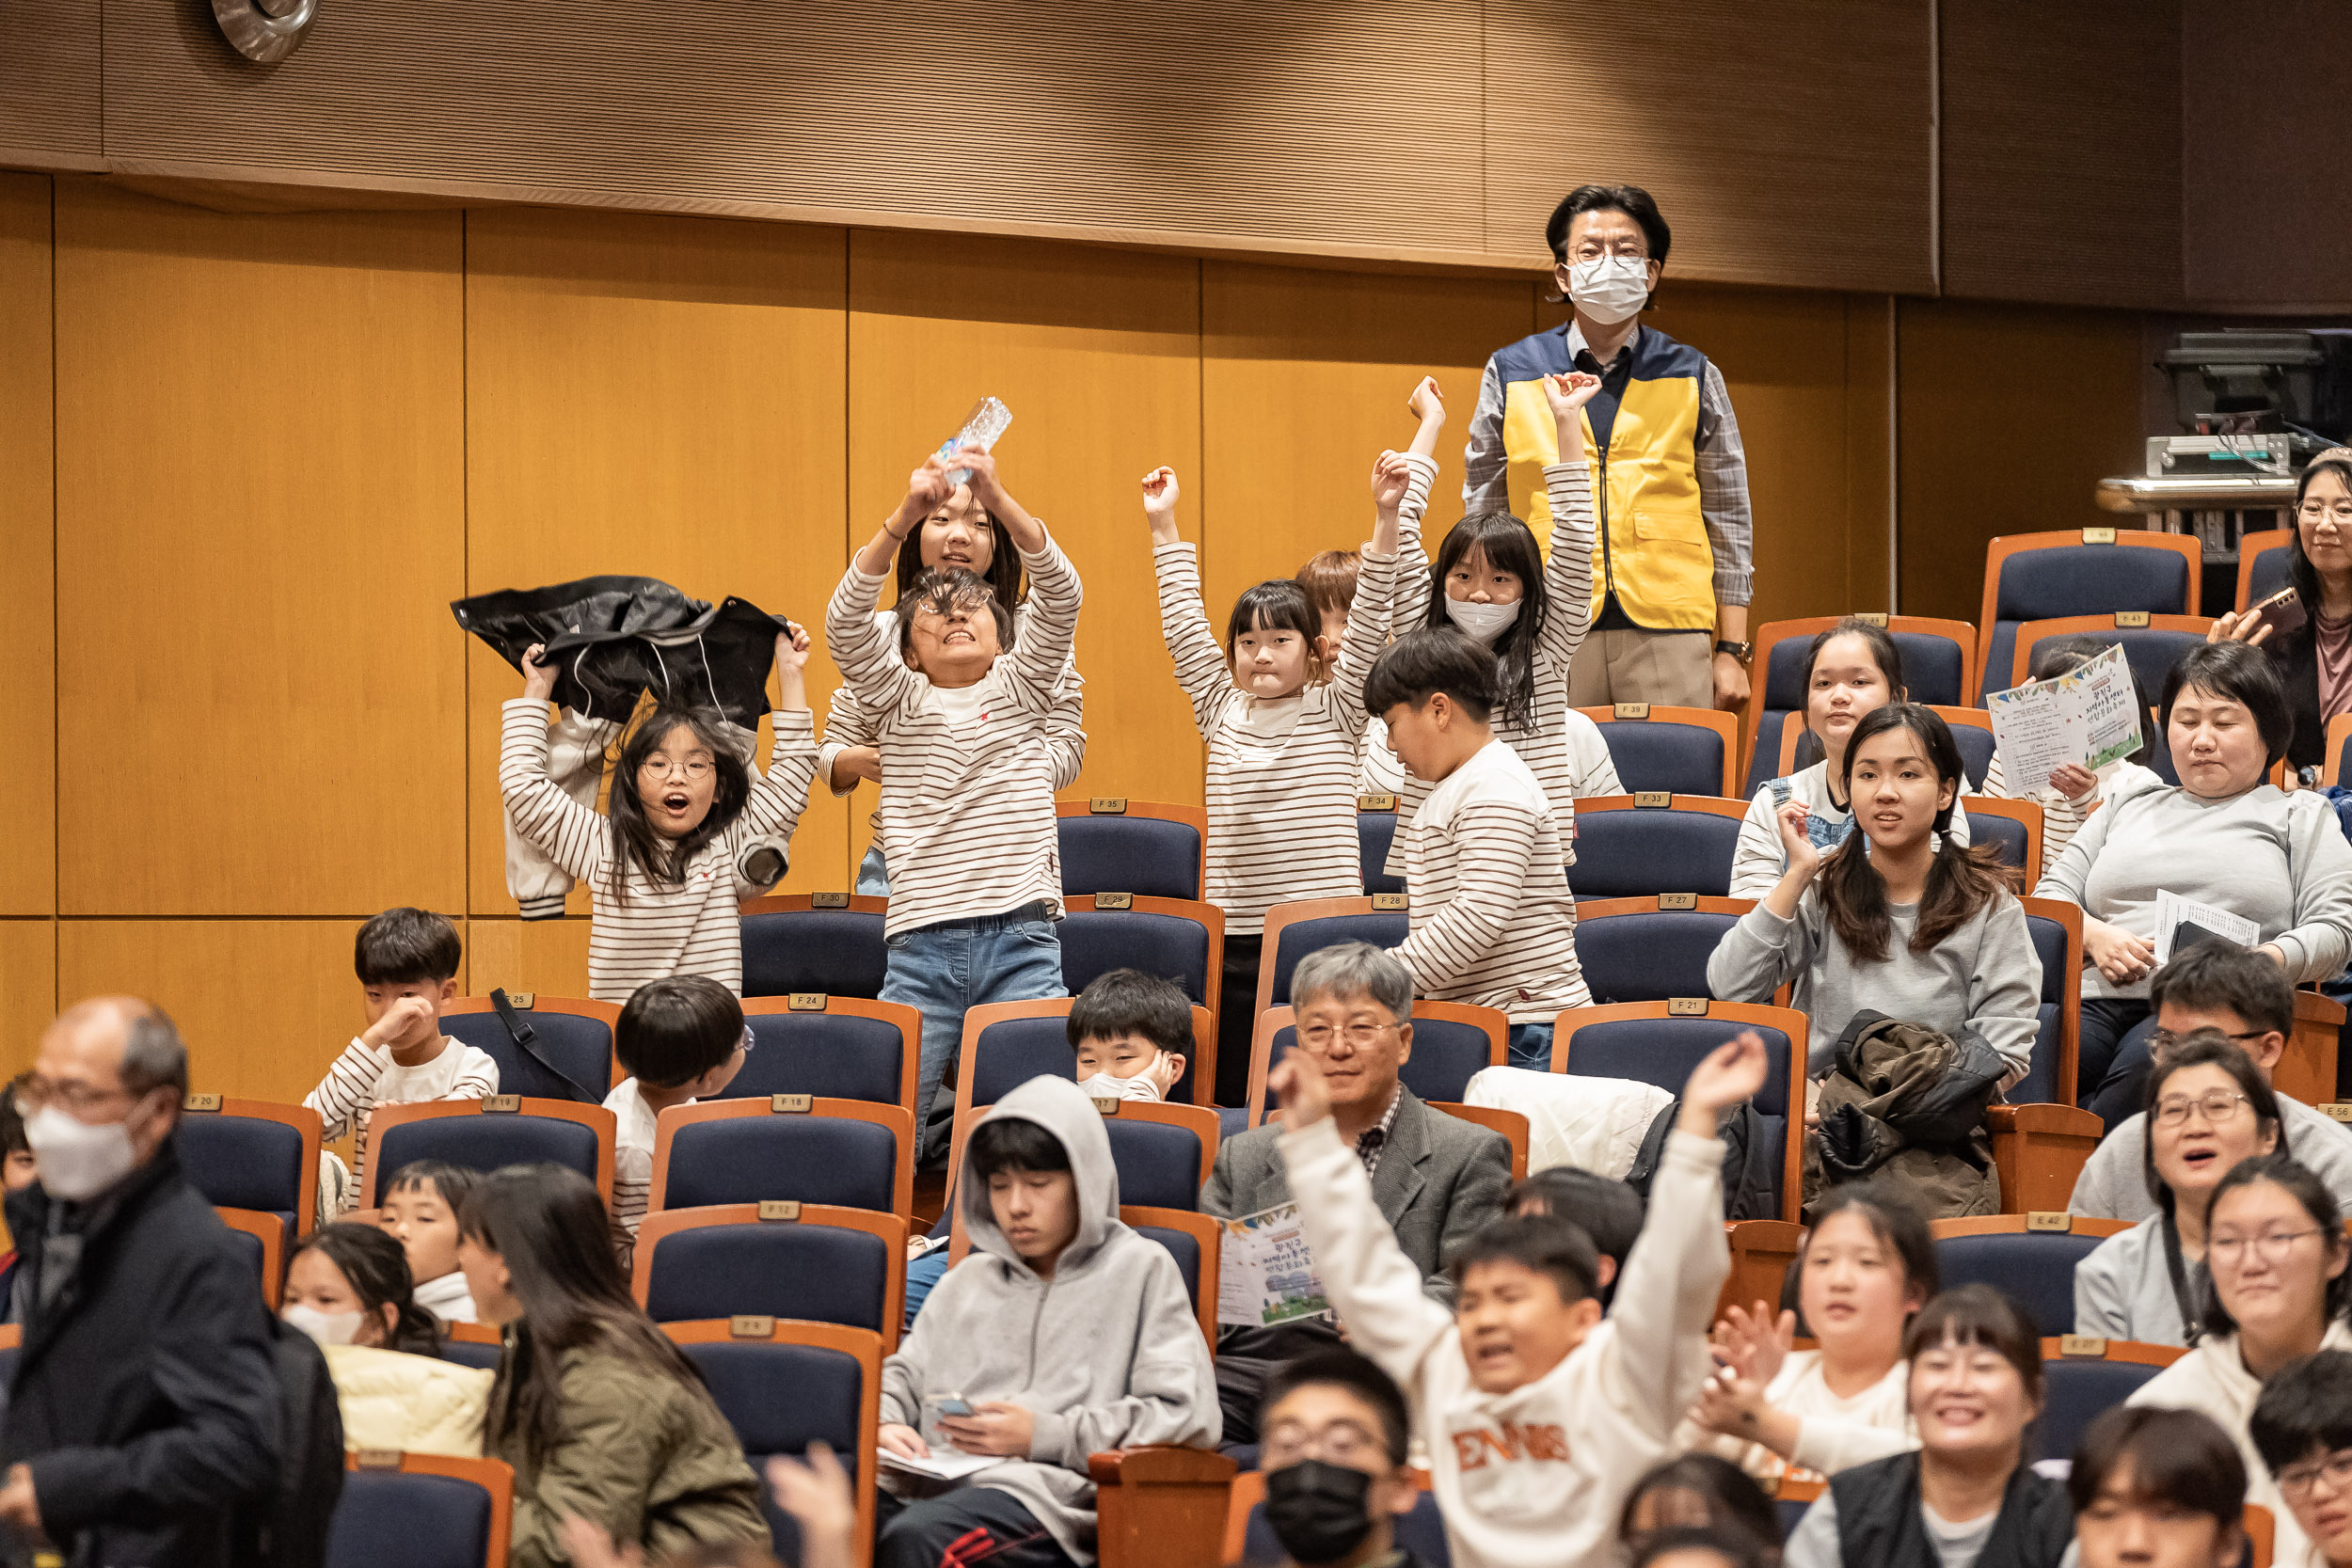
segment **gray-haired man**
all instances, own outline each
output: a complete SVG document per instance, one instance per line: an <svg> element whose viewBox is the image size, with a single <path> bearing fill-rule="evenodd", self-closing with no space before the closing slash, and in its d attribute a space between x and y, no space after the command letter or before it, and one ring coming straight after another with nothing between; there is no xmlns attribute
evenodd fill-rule
<svg viewBox="0 0 2352 1568"><path fill-rule="evenodd" d="M1399 1081L1399 1069L1410 1055L1412 978L1391 954L1359 942L1311 953L1297 967L1291 985L1299 1047L1321 1066L1340 1136L1354 1148L1371 1174L1375 1201L1434 1297L1451 1299L1443 1269L1456 1249L1500 1212L1510 1181L1508 1145L1498 1133L1431 1109ZM1216 1365L1228 1443L1254 1443L1263 1388L1275 1367L1336 1341L1339 1330L1326 1320L1279 1326L1221 1328ZM1268 1124L1223 1142L1201 1196L1202 1211L1220 1217L1242 1216L1292 1200L1274 1127Z"/></svg>

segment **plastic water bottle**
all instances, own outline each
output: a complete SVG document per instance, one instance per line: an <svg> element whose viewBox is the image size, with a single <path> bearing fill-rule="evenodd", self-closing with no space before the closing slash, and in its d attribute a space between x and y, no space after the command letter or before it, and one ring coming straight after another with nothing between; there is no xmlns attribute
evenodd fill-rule
<svg viewBox="0 0 2352 1568"><path fill-rule="evenodd" d="M983 397L967 416L957 435L943 444L936 454L944 459L949 457L961 448L974 447L990 451L1012 420L1011 413L1003 402L992 395ZM961 485L970 478L970 468L959 467L948 472L947 479L951 485Z"/></svg>

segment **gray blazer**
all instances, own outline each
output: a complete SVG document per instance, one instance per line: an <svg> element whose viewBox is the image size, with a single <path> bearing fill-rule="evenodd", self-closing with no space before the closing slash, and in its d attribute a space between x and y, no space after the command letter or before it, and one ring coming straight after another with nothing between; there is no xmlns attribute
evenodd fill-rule
<svg viewBox="0 0 2352 1568"><path fill-rule="evenodd" d="M1447 1262L1478 1229L1500 1215L1510 1182L1509 1145L1500 1133L1432 1109L1408 1088L1403 1088L1389 1143L1373 1176L1373 1196L1402 1250L1422 1273L1430 1294L1450 1302L1452 1291L1442 1273ZM1222 1142L1200 1197L1202 1212L1222 1218L1236 1217L1292 1201L1279 1146L1279 1127L1266 1124Z"/></svg>

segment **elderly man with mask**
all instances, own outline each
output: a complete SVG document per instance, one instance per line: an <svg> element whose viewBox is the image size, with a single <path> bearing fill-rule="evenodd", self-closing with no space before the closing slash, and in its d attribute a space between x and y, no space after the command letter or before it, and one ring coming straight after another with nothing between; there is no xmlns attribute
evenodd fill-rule
<svg viewBox="0 0 2352 1568"><path fill-rule="evenodd" d="M0 1440L0 1518L26 1542L46 1537L73 1562L207 1568L232 1561L232 1511L265 1493L278 1476L281 1427L267 1312L252 1265L203 1197L183 1177L172 1141L187 1085L186 1053L169 1019L137 999L105 996L72 1006L43 1034L35 1069L17 1094L39 1168L39 1183L8 1197L5 1214L23 1259L13 1283L24 1336Z"/></svg>
<svg viewBox="0 0 2352 1568"><path fill-rule="evenodd" d="M1544 467L1557 460L1555 426L1541 388L1545 376L1577 371L1599 376L1603 388L1583 409L1597 523L1594 558L1592 629L1570 671L1567 700L1578 707L1633 702L1737 709L1749 695L1747 610L1753 588L1752 520L1743 449L1723 375L1704 354L1638 322L1662 275L1672 235L1651 195L1638 186L1587 184L1564 198L1546 225L1556 285L1574 309L1570 322L1500 349L1486 366L1466 451L1465 513L1509 511L1545 540L1551 529Z"/></svg>
<svg viewBox="0 0 2352 1568"><path fill-rule="evenodd" d="M1405 965L1386 951L1361 942L1310 953L1296 967L1291 986L1298 1048L1315 1058L1329 1087L1334 1124L1369 1170L1375 1203L1433 1296L1452 1300L1444 1265L1477 1230L1499 1215L1510 1182L1509 1146L1499 1133L1434 1110L1401 1083L1398 1072L1411 1053L1412 977ZM1272 1326L1221 1327L1215 1365L1228 1444L1252 1442L1269 1374L1300 1355L1333 1347L1341 1335L1333 1322L1316 1319ZM1267 1124L1223 1141L1200 1202L1202 1212L1222 1218L1240 1217L1292 1201L1276 1125Z"/></svg>

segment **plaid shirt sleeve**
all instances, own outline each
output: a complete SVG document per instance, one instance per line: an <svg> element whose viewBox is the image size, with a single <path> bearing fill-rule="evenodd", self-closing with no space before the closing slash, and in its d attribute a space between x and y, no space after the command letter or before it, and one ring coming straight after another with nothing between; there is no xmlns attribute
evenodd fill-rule
<svg viewBox="0 0 2352 1568"><path fill-rule="evenodd" d="M1752 512L1743 446L1724 377L1716 365L1709 359L1702 384L1694 449L1703 519L1713 555L1713 591L1720 606L1745 606L1753 594Z"/></svg>

